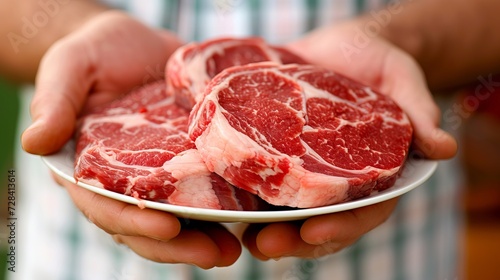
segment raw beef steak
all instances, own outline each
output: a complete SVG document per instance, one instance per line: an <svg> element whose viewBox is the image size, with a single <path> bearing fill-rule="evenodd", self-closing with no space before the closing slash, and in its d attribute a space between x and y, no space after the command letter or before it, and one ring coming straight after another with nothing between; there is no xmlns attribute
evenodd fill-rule
<svg viewBox="0 0 500 280"><path fill-rule="evenodd" d="M204 99L191 111L189 132L208 168L220 175L234 185L258 195L271 204L303 208L329 205L359 198L392 186L404 164L412 137L412 128L407 117L392 100L352 80L327 70L309 65L282 65L265 62L229 68L220 73L207 85Z"/></svg>
<svg viewBox="0 0 500 280"><path fill-rule="evenodd" d="M261 38L244 38L240 39L230 38L224 38L206 41L202 43L190 43L178 49L171 57L166 66L166 78L169 91L173 91L176 98L176 102L185 108L191 109L197 101L201 99L205 87L214 76L226 68L239 65L243 65L256 62L271 61L283 64L295 63L304 64L305 62L303 59L283 48L267 45Z"/></svg>
<svg viewBox="0 0 500 280"><path fill-rule="evenodd" d="M75 175L76 180L141 199L179 205L203 208L241 210L257 210L264 204L257 196L232 186L219 176L207 169L193 143L187 136L188 112L175 104L173 96L167 94L165 90L165 82L161 81L144 86L94 113L83 118L80 124L76 148Z"/></svg>

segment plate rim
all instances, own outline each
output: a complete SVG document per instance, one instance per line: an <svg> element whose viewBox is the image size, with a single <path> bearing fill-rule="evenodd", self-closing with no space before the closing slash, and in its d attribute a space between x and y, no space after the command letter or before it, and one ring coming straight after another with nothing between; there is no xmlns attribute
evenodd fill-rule
<svg viewBox="0 0 500 280"><path fill-rule="evenodd" d="M274 222L299 220L314 216L328 214L350 210L371 205L391 199L402 195L412 190L421 185L430 178L437 168L438 164L438 160L416 159L408 159L401 175L396 182L396 184L390 188L363 198L355 200L332 205L310 208L288 210L256 211L226 210L199 208L169 204L139 199L78 181L76 181L72 174L68 174L62 170L58 166L65 157L69 160L68 156L71 151L71 145L73 141L70 141L60 150L56 153L50 155L40 156L48 168L64 179L70 182L93 192L113 199L147 208L171 213L180 218L217 222L242 222L251 223ZM404 176L408 166L412 164L425 167L425 169L421 167L422 176L407 185L400 187L397 186L398 181Z"/></svg>

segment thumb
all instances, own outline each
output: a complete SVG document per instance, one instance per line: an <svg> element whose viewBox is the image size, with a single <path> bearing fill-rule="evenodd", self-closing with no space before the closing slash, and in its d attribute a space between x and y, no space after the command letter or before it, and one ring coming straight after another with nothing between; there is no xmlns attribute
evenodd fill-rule
<svg viewBox="0 0 500 280"><path fill-rule="evenodd" d="M440 111L426 85L424 76L417 64L408 56L401 56L397 60L389 58L388 64L401 65L406 59L406 64L414 67L407 67L389 66L387 71L392 71L398 73L398 75L386 75L390 77L387 84L390 89L387 90L391 96L405 112L409 118L414 129L414 134L413 147L421 157L438 160L451 158L457 153L457 143L454 137L450 134L439 128Z"/></svg>
<svg viewBox="0 0 500 280"><path fill-rule="evenodd" d="M87 55L82 54L82 48L75 44L70 47L65 46L72 43L64 39L53 46L42 59L37 76L35 93L31 105L31 115L33 122L23 133L21 141L24 150L30 153L42 155L56 152L71 138L74 128L77 116L81 109L86 98L86 94L89 90L93 79L89 79L93 72Z"/></svg>

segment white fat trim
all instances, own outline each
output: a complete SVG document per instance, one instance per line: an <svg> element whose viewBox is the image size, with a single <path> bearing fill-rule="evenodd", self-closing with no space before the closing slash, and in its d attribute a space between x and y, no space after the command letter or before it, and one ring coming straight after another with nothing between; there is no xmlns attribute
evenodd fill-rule
<svg viewBox="0 0 500 280"><path fill-rule="evenodd" d="M99 116L87 118L84 121L81 129L82 133L88 133L92 134L91 128L94 124L111 123L121 124L122 126L121 130L127 130L139 126L161 127L170 130L177 130L175 123L178 123L181 118L187 118L187 116L179 118L172 119L168 119L161 123L152 122L146 119L144 114L140 113L135 113L131 114L123 115Z"/></svg>
<svg viewBox="0 0 500 280"><path fill-rule="evenodd" d="M80 182L93 186L97 187L102 188L104 189L104 185L99 181L95 179L89 178L78 178L77 181Z"/></svg>
<svg viewBox="0 0 500 280"><path fill-rule="evenodd" d="M195 93L194 98L196 102L199 102L203 96L205 87L211 80L207 73L207 69L206 65L209 58L216 54L223 55L225 50L225 49L239 45L239 42L232 41L228 41L208 46L201 51L197 49L194 50L194 54L189 60L184 62L185 67L182 68L182 75L180 76L187 77L191 82L191 91ZM281 63L280 57L274 51L270 51L266 46L262 45L261 48L271 59L272 61ZM179 52L176 58L177 60L182 61L182 56L185 52Z"/></svg>
<svg viewBox="0 0 500 280"><path fill-rule="evenodd" d="M173 177L179 180L183 180L183 179L194 175L199 176L210 176L211 172L207 168L202 159L197 149L191 149L182 152L175 156L171 159L163 164L162 168L166 171L172 174Z"/></svg>

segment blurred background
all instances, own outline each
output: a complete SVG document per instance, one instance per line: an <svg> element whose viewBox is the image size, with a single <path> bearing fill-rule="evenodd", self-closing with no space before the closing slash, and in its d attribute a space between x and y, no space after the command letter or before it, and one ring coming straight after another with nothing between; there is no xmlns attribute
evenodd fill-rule
<svg viewBox="0 0 500 280"><path fill-rule="evenodd" d="M463 210L467 219L463 232L463 247L465 251L464 270L466 275L464 279L477 280L500 279L499 263L500 257L500 89L496 89L489 98L477 106L468 106L475 110L466 111L457 130L459 134L460 159L464 167L464 186L456 186L464 188L464 195L462 199ZM8 235L6 225L7 213L7 171L15 168L13 156L14 144L19 144L16 136L16 123L19 102L17 92L18 88L4 80L0 79L0 175L1 185L0 194L0 216L2 221L0 231L0 280L4 280L4 273L6 269L7 239ZM467 110L468 96L474 93L473 89L460 93L452 104L464 105ZM29 176L29 174L16 173L17 176ZM443 108L443 113L451 108Z"/></svg>
<svg viewBox="0 0 500 280"><path fill-rule="evenodd" d="M2 222L0 230L0 279L3 280L6 269L6 256L7 252L6 248L8 235L6 224L7 214L7 184L8 180L7 171L14 168L14 162L13 158L14 144L17 140L15 136L19 102L16 87L0 78L0 169L0 183L0 218Z"/></svg>
<svg viewBox="0 0 500 280"><path fill-rule="evenodd" d="M462 104L465 108L474 109L464 120L461 128L460 149L461 159L464 168L465 184L463 199L463 205L466 217L465 239L467 279L500 279L500 271L499 267L500 261L500 88L494 87L489 89L490 95L480 102L475 102L473 97L479 95L475 92L476 88L465 90L457 100L456 104ZM500 76L496 76L493 80L499 80Z"/></svg>

